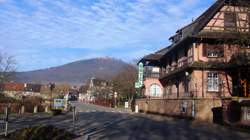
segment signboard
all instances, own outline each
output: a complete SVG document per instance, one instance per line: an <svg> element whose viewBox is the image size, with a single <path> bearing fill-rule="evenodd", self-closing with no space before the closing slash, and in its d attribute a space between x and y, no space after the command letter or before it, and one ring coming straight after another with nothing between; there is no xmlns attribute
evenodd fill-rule
<svg viewBox="0 0 250 140"><path fill-rule="evenodd" d="M53 108L56 109L63 109L65 105L65 100L63 99L54 99L54 101Z"/></svg>
<svg viewBox="0 0 250 140"><path fill-rule="evenodd" d="M125 107L126 109L130 107L129 106L128 102L125 102Z"/></svg>
<svg viewBox="0 0 250 140"><path fill-rule="evenodd" d="M138 82L135 83L135 88L141 88L143 85L144 69L144 67L142 62L139 63L138 74Z"/></svg>

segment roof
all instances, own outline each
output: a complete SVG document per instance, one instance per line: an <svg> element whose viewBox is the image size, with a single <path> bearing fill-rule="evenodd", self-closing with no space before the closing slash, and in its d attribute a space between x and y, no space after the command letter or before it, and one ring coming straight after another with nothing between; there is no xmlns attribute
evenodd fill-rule
<svg viewBox="0 0 250 140"><path fill-rule="evenodd" d="M161 59L164 54L168 51L169 47L166 47L154 53L144 56L139 62L152 61L157 61Z"/></svg>
<svg viewBox="0 0 250 140"><path fill-rule="evenodd" d="M25 89L25 91L34 92L40 92L41 90L42 85L38 84L33 84L27 83Z"/></svg>
<svg viewBox="0 0 250 140"><path fill-rule="evenodd" d="M171 36L169 39L173 40L173 41L172 45L156 52L153 54L148 55L142 58L140 61L145 60L150 60L155 61L160 59L169 52L171 51L178 46L179 46L189 38L205 37L212 38L235 38L238 36L232 35L218 34L217 32L216 34L210 33L199 33L216 14L225 4L242 5L250 5L250 1L248 0L218 0L211 6L202 14L195 20L191 23L177 30L175 35Z"/></svg>
<svg viewBox="0 0 250 140"><path fill-rule="evenodd" d="M3 85L4 89L2 90L9 91L24 91L24 84L22 83L4 83Z"/></svg>
<svg viewBox="0 0 250 140"><path fill-rule="evenodd" d="M240 5L245 5L249 6L250 5L250 1L248 0L218 0L211 6L202 14L195 20L191 23L183 27L176 32L177 34L171 37L169 38L171 38L181 33L182 38L184 38L190 36L197 35L207 24L216 14L225 4Z"/></svg>

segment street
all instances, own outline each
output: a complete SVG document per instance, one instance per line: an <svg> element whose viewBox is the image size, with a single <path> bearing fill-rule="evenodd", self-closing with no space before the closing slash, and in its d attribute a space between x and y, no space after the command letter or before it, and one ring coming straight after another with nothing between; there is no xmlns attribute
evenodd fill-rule
<svg viewBox="0 0 250 140"><path fill-rule="evenodd" d="M166 117L151 115L139 114L135 114L125 110L121 109L114 109L102 107L99 106L81 103L75 103L77 109L76 122L75 128L73 128L72 117L72 113L68 113L63 115L52 117L47 114L43 114L27 115L21 118L15 117L11 117L10 130L18 129L29 126L40 124L50 124L67 130L73 132L79 136L78 140L87 139L97 139L118 140L162 140L166 139L177 140L220 140L224 139L231 140L239 139L244 140L248 140L250 137L250 133L236 131L225 127L213 124L199 123L182 119L175 119ZM4 130L4 126L2 122L0 122L1 126L0 133L3 134Z"/></svg>

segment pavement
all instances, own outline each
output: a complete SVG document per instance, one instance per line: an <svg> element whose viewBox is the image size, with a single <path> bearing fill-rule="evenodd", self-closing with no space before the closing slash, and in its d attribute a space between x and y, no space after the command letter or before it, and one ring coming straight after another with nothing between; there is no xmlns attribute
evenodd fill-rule
<svg viewBox="0 0 250 140"><path fill-rule="evenodd" d="M182 119L176 119L165 117L153 115L139 114L133 113L130 111L122 109L116 109L101 107L100 106L81 103L76 102L75 104L77 112L75 125L73 128L72 116L73 116L71 112L66 114L53 117L48 114L41 114L27 115L22 117L14 116L11 117L11 122L9 125L11 131L29 126L40 124L50 124L60 128L62 128L72 132L79 136L76 140L88 140L86 139L95 140L165 140L167 139L172 140L234 140L238 139L245 140L250 140L250 133L237 131L218 125L214 124L204 123L195 122ZM0 124L0 133L4 133L4 125Z"/></svg>

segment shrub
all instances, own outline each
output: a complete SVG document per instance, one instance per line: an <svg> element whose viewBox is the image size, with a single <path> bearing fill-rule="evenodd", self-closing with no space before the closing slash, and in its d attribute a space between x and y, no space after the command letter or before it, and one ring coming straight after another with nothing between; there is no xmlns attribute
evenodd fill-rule
<svg viewBox="0 0 250 140"><path fill-rule="evenodd" d="M14 132L10 134L8 138L5 138L5 140L63 140L70 140L75 138L77 137L73 134L66 131L62 129L55 128L54 126L50 125L40 125L32 127L22 129ZM1 136L0 138L1 140Z"/></svg>
<svg viewBox="0 0 250 140"><path fill-rule="evenodd" d="M60 109L51 109L52 113L53 116L60 115L62 112L62 110Z"/></svg>

